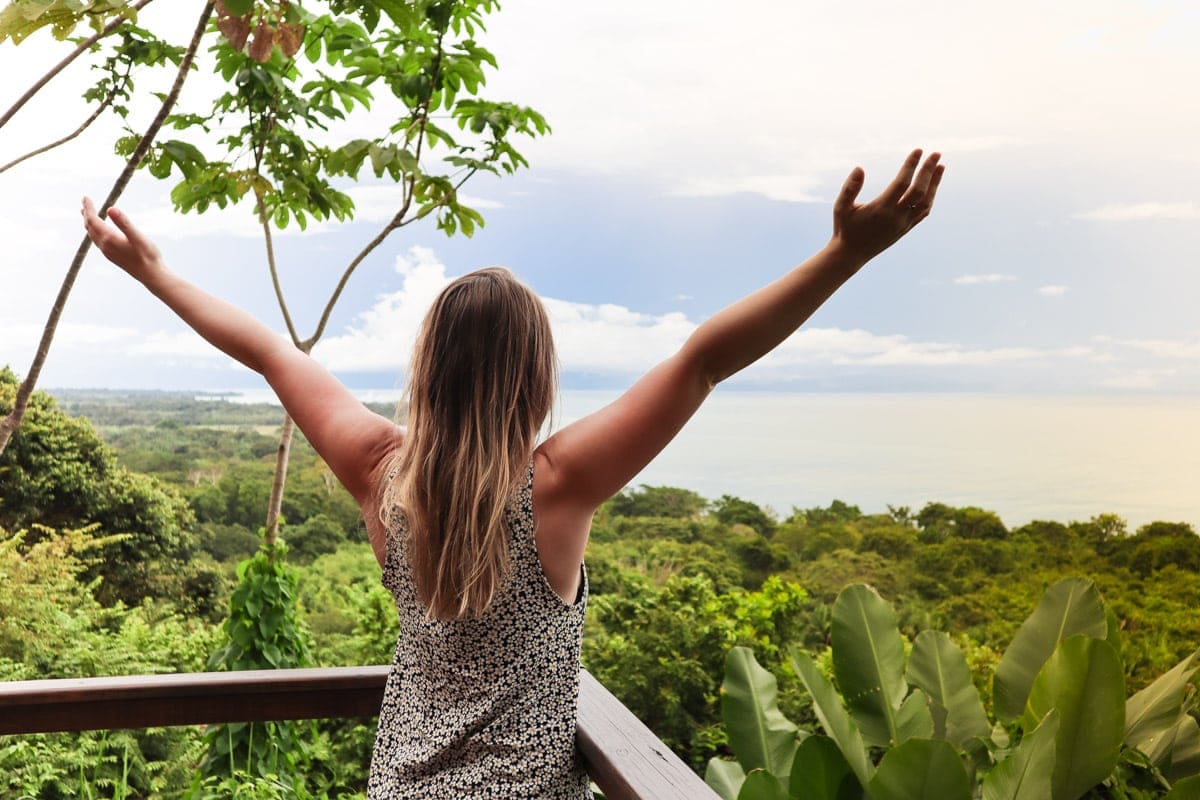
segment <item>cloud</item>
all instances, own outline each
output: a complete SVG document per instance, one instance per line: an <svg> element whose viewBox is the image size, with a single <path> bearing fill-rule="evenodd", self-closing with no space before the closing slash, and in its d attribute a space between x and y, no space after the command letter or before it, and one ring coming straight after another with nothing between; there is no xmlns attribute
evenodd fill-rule
<svg viewBox="0 0 1200 800"><path fill-rule="evenodd" d="M1100 384L1106 387L1116 389L1136 390L1155 389L1161 386L1163 379L1175 376L1178 371L1174 369L1136 369L1101 379Z"/></svg>
<svg viewBox="0 0 1200 800"><path fill-rule="evenodd" d="M1200 203L1192 201L1166 203L1162 202L1150 202L1131 204L1111 204L1089 211L1077 213L1071 216L1075 219L1099 221L1136 221L1157 219L1168 220L1200 220Z"/></svg>
<svg viewBox="0 0 1200 800"><path fill-rule="evenodd" d="M805 328L790 337L770 354L747 370L744 377L759 381L786 380L804 376L811 367L920 367L939 368L1089 357L1095 348L971 347L951 342L915 340L899 334L883 335L859 329ZM551 322L564 373L623 376L639 374L676 352L698 326L683 313L647 314L616 304L593 304L543 297ZM403 371L426 310L450 278L433 250L414 246L397 260L396 270L405 277L401 289L381 296L342 333L318 344L314 354L329 368L340 371Z"/></svg>
<svg viewBox="0 0 1200 800"><path fill-rule="evenodd" d="M1048 297L1059 297L1064 295L1069 291L1069 287L1062 285L1045 285L1037 288L1037 294Z"/></svg>
<svg viewBox="0 0 1200 800"><path fill-rule="evenodd" d="M1016 281L1017 277L1010 274L991 273L987 274L963 275L954 278L953 283L957 285L973 285Z"/></svg>
<svg viewBox="0 0 1200 800"><path fill-rule="evenodd" d="M813 192L823 182L815 175L792 175L774 174L718 177L705 176L686 179L677 185L669 194L687 197L714 197L742 193L760 194L768 199L784 202L809 203L831 202L831 198L825 198Z"/></svg>
<svg viewBox="0 0 1200 800"><path fill-rule="evenodd" d="M1200 339L1126 339L1103 336L1098 336L1093 339L1100 343L1137 351L1156 358L1167 359L1179 361L1200 361Z"/></svg>

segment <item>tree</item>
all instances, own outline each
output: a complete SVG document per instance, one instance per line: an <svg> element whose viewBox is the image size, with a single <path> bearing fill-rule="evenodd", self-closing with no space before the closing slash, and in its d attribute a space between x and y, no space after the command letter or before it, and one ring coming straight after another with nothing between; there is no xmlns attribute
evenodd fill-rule
<svg viewBox="0 0 1200 800"><path fill-rule="evenodd" d="M119 465L112 450L101 440L87 420L70 417L59 410L51 396L36 391L29 404L28 421L0 458L0 527L15 531L35 524L56 527L98 523L105 534L120 536L107 548L106 557L89 566L88 576L104 578L96 594L107 603L119 599L136 606L144 596L180 595L177 580L187 580L190 570L180 568L180 561L195 547L190 528L195 520L188 505L177 491L153 478L135 473ZM10 409L18 388L16 377L9 369L0 370L0 412Z"/></svg>
<svg viewBox="0 0 1200 800"><path fill-rule="evenodd" d="M727 525L740 524L749 526L763 536L769 537L774 533L777 523L769 514L756 504L730 495L723 495L713 503L713 514L718 520Z"/></svg>
<svg viewBox="0 0 1200 800"><path fill-rule="evenodd" d="M18 40L32 31L24 22L31 14L36 27L53 23L55 32L65 35L83 20L95 21L106 16L124 16L135 9L127 3L116 0L99 0L87 5L69 0L51 0L47 3L36 0L14 0L0 15L0 43L6 36ZM84 236L67 271L49 314L32 363L18 389L11 408L0 421L0 455L6 449L15 431L20 425L46 359L60 319L91 242ZM189 72L213 8L213 2L206 2L203 7L190 42L178 61L178 69L170 90L163 98L157 113L147 128L126 151L127 162L101 206L100 213L105 214L122 194L176 102ZM53 70L5 115L4 121L10 118L41 85L58 73ZM114 90L119 94L132 88L118 78L113 85L126 87ZM106 26L100 32L116 30L121 25ZM78 48L65 62L72 60L81 52Z"/></svg>
<svg viewBox="0 0 1200 800"><path fill-rule="evenodd" d="M643 483L638 489L627 488L609 500L606 504L612 515L631 517L659 517L692 518L701 514L707 505L705 498L693 491L676 487L660 486L650 486Z"/></svg>

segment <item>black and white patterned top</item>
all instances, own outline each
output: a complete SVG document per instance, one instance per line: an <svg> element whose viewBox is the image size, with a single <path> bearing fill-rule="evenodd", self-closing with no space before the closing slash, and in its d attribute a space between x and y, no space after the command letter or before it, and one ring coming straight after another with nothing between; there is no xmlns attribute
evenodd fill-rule
<svg viewBox="0 0 1200 800"><path fill-rule="evenodd" d="M540 564L534 537L532 496L533 465L508 510L511 568L489 610L477 617L446 621L426 619L426 612L417 595L407 552L409 538L402 521L389 532L383 582L396 598L401 630L384 695L368 785L368 800L503 798L507 800L580 800L592 797L587 776L579 764L575 744L582 630L588 590L584 568L577 602L568 605L550 586Z"/></svg>

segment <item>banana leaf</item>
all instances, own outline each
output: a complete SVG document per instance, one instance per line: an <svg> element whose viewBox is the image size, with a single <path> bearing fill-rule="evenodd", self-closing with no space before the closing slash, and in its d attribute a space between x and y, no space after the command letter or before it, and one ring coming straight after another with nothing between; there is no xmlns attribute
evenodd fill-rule
<svg viewBox="0 0 1200 800"><path fill-rule="evenodd" d="M1105 609L1099 594L1090 580L1069 578L1057 582L1048 589L1030 617L1021 625L998 665L993 679L993 704L996 715L1003 720L1015 719L1023 713L1030 689L1042 666L1063 640L1079 633L1103 640L1108 632Z"/></svg>
<svg viewBox="0 0 1200 800"><path fill-rule="evenodd" d="M1039 726L1025 737L1009 756L998 764L983 778L982 795L983 800L1044 800L1051 797L1053 772L1055 764L1055 739L1059 726L1059 717L1057 711L1051 710L1046 715Z"/></svg>
<svg viewBox="0 0 1200 800"><path fill-rule="evenodd" d="M907 671L907 681L921 690L929 697L933 724L933 737L944 739L959 749L964 749L967 742L976 737L986 738L992 729L962 653L945 632L926 630L917 636L910 654Z"/></svg>
<svg viewBox="0 0 1200 800"><path fill-rule="evenodd" d="M1066 639L1046 662L1033 684L1022 721L1022 730L1033 731L1052 710L1057 711L1060 720L1055 739L1055 761L1052 782L1054 800L1075 800L1109 776L1116 766L1124 730L1124 685L1123 666L1114 648L1105 640L1079 634Z"/></svg>
<svg viewBox="0 0 1200 800"><path fill-rule="evenodd" d="M905 680L905 653L894 610L871 588L861 584L847 587L838 596L833 609L831 640L834 673L843 697L867 744L871 746L898 745L903 739L896 716L909 689Z"/></svg>

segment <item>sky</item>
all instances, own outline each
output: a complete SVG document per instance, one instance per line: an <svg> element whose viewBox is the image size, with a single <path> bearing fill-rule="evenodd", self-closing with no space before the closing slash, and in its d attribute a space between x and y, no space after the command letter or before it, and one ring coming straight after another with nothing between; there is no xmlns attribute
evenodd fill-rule
<svg viewBox="0 0 1200 800"><path fill-rule="evenodd" d="M521 145L532 167L512 179L475 179L463 190L488 221L473 238L448 238L430 226L403 229L367 260L352 280L315 355L352 387L399 386L414 334L432 297L452 277L491 263L509 266L542 296L551 314L567 388L620 388L677 348L704 318L803 261L829 239L832 197L854 165L867 170L866 198L878 193L913 146L942 152L947 171L932 215L902 241L866 266L779 349L729 382L732 387L783 391L1192 394L1200 391L1200 148L1200 7L1192 0L1058 2L774 2L510 0L489 22L483 41L500 60L484 94L533 106L547 115L553 135ZM203 342L140 286L93 252L75 286L40 383L47 387L221 389L260 386L260 380ZM105 120L65 147L0 175L0 360L23 374L81 232L76 208L82 193L103 196L122 165L112 151L117 125ZM159 244L174 270L282 330L251 209L186 216L171 211L168 183L141 172L120 204ZM301 330L310 330L342 267L395 209L396 190L373 181L349 189L359 206L355 223L278 235L282 280ZM89 72L77 64L0 130L0 163L73 129L87 113L79 99ZM43 30L19 46L0 43L0 111L66 51ZM184 39L195 3L159 0L141 18L147 26ZM215 79L201 71L183 92L182 110L200 108ZM139 96L165 89L171 77L163 71L139 78ZM153 108L135 102L132 123L144 126ZM386 103L363 126L387 124Z"/></svg>

